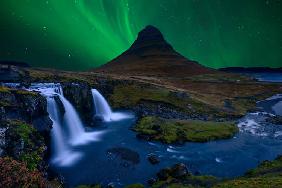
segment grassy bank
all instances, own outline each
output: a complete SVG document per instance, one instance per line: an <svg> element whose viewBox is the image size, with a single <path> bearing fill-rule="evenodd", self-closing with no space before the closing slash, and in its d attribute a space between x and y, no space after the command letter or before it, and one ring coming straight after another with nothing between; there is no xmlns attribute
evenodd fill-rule
<svg viewBox="0 0 282 188"><path fill-rule="evenodd" d="M237 126L232 122L217 122L209 121L187 120L180 120L166 119L150 116L148 116L141 119L133 129L140 134L144 135L149 136L150 139L163 142L164 143L172 143L189 141L194 142L204 142L219 139L224 139L232 137L238 130Z"/></svg>

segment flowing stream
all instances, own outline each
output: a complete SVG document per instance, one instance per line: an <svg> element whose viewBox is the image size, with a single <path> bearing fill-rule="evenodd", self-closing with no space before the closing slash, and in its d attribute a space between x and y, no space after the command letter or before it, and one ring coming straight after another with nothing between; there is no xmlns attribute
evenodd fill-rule
<svg viewBox="0 0 282 188"><path fill-rule="evenodd" d="M101 183L104 185L111 183L120 188L132 183L141 183L145 184L148 179L155 176L160 169L167 167L180 162L185 163L188 167L190 171L227 178L239 176L243 174L248 170L255 167L263 160L273 160L277 155L282 154L282 125L274 125L268 122L267 118L281 114L282 104L282 95L277 95L263 101L257 102L261 112L253 113L249 113L237 122L240 132L230 139L214 141L205 143L187 143L183 145L168 145L155 142L151 142L136 139L136 133L129 129L136 123L136 118L134 114L128 111L118 112L113 112L104 97L95 89L92 90L95 114L93 114L97 126L93 127L89 127L79 119L79 115L71 103L64 97L62 89L59 84L33 84L30 89L39 91L47 98L48 106L48 111L53 122L53 128L51 133L52 141L52 153L50 164L52 169L63 176L67 187L74 187L81 184L90 184ZM153 153L160 158L160 163L156 165L150 164L146 157ZM66 112L61 112L57 100L61 101Z"/></svg>

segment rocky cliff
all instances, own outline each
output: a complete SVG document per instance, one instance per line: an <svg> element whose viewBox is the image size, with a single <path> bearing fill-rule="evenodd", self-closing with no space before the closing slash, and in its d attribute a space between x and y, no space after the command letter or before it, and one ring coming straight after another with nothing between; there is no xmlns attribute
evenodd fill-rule
<svg viewBox="0 0 282 188"><path fill-rule="evenodd" d="M23 163L30 171L39 170L46 175L47 173L47 164L44 159L48 155L49 133L52 127L52 122L48 116L46 99L38 93L17 89L12 89L4 87L0 87L0 153L0 157L9 157Z"/></svg>

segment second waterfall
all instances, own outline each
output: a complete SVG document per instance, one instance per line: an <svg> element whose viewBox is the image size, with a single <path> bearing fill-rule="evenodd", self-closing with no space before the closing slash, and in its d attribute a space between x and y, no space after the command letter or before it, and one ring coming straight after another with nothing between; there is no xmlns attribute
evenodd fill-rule
<svg viewBox="0 0 282 188"><path fill-rule="evenodd" d="M116 121L127 118L130 118L128 114L121 113L117 112L112 112L110 105L108 103L101 93L97 90L95 89L93 89L91 90L95 109L95 116L96 120L97 118L106 122L112 121Z"/></svg>

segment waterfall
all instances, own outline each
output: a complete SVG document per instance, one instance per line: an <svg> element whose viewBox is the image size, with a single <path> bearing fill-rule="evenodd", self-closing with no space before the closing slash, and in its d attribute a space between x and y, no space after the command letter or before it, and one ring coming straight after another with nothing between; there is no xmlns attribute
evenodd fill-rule
<svg viewBox="0 0 282 188"><path fill-rule="evenodd" d="M60 151L64 151L66 150L66 146L64 142L63 135L61 128L59 117L58 108L56 102L53 97L47 97L47 110L51 119L53 123L53 127L51 132L53 140L53 145L57 147L54 147L54 151L53 151L55 156L59 156Z"/></svg>
<svg viewBox="0 0 282 188"><path fill-rule="evenodd" d="M86 132L77 112L76 111L72 104L64 97L62 88L60 84L50 83L39 83L35 84L32 84L29 90L38 91L44 96L48 98L49 97L59 96L59 98L64 106L65 112L63 116L63 120L58 127L62 127L63 124L67 128L70 135L69 142L72 145L77 145L84 144L90 141L98 141L100 136L103 132L102 131L92 132ZM57 123L55 115L60 116L55 114L51 119L54 120L56 125ZM53 108L57 109L57 105L53 105L52 109ZM57 135L53 136L57 139Z"/></svg>
<svg viewBox="0 0 282 188"><path fill-rule="evenodd" d="M102 120L107 122L112 121L116 121L127 118L131 118L132 116L127 114L115 112L112 112L111 108L106 100L97 89L93 89L91 90L94 104L95 110L95 117Z"/></svg>
<svg viewBox="0 0 282 188"><path fill-rule="evenodd" d="M59 116L58 108L53 96L47 96L47 110L51 119L53 123L53 127L51 131L52 141L51 139L53 155L52 162L58 165L63 166L67 166L72 164L76 161L81 157L81 153L71 151L69 147L65 141Z"/></svg>
<svg viewBox="0 0 282 188"><path fill-rule="evenodd" d="M47 100L47 109L49 116L53 123L53 127L51 131L52 154L52 158L51 162L57 165L62 166L67 166L72 164L82 157L82 154L76 151L72 151L71 145L75 145L84 144L90 141L97 141L102 133L102 131L96 132L86 132L80 119L78 114L72 104L64 97L62 88L60 84L50 83L39 83L35 84L32 84L28 90L37 91L41 93ZM65 112L62 119L56 100L53 98L58 96L64 106ZM66 128L71 135L66 135L63 128Z"/></svg>
<svg viewBox="0 0 282 188"><path fill-rule="evenodd" d="M94 103L95 109L95 116L102 119L102 120L106 121L110 121L111 119L112 113L111 109L109 105L105 99L96 89L93 89L91 90Z"/></svg>
<svg viewBox="0 0 282 188"><path fill-rule="evenodd" d="M82 157L82 153L72 151L67 142L64 136L62 127L62 122L60 118L60 115L57 104L54 98L56 96L61 96L62 94L62 89L60 85L61 84L48 83L50 84L32 84L29 90L37 91L41 93L47 100L47 110L49 114L49 116L53 123L52 125L51 134L51 142L52 146L51 148L52 152L52 156L51 163L53 163L60 166L68 166L72 164Z"/></svg>
<svg viewBox="0 0 282 188"><path fill-rule="evenodd" d="M63 95L59 95L60 99L63 104L65 111L64 118L64 122L69 130L70 134L70 143L73 145L77 145L84 144L90 141L96 141L98 140L98 136L102 133L100 132L91 133L85 132L85 131L82 123L80 119L78 114L73 106Z"/></svg>

